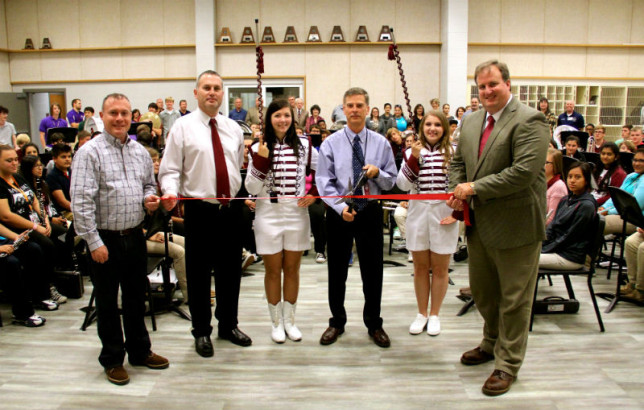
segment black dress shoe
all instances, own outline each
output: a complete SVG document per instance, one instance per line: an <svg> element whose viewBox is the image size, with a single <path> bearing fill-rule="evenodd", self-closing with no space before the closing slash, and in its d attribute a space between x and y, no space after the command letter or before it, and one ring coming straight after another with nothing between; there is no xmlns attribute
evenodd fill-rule
<svg viewBox="0 0 644 410"><path fill-rule="evenodd" d="M320 342L320 344L325 345L329 345L335 343L340 335L344 333L344 329L334 328L336 327L329 326L325 331L321 337Z"/></svg>
<svg viewBox="0 0 644 410"><path fill-rule="evenodd" d="M236 327L234 329L227 331L219 331L217 336L221 339L227 340L237 345L245 347L252 345L252 341L249 336L248 336Z"/></svg>
<svg viewBox="0 0 644 410"><path fill-rule="evenodd" d="M196 351L200 356L205 357L212 357L214 354L214 349L211 340L209 336L200 336L195 339L195 345Z"/></svg>
<svg viewBox="0 0 644 410"><path fill-rule="evenodd" d="M390 340L384 329L381 328L373 330L369 330L369 334L373 339L374 343L380 347L385 348L391 347L390 346Z"/></svg>

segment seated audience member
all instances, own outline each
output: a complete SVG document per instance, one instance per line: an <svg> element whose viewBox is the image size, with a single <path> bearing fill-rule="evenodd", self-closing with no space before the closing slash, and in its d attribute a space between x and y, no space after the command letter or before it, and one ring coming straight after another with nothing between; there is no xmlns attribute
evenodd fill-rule
<svg viewBox="0 0 644 410"><path fill-rule="evenodd" d="M21 133L16 136L16 144L18 149L20 149L26 144L31 142L30 136L24 133Z"/></svg>
<svg viewBox="0 0 644 410"><path fill-rule="evenodd" d="M556 209L559 204L561 199L569 193L565 183L562 180L563 163L562 158L562 153L558 150L553 148L549 148L547 155L545 166L545 175L547 183L547 212L546 225L549 225L554 218Z"/></svg>
<svg viewBox="0 0 644 410"><path fill-rule="evenodd" d="M405 145L403 149L405 150L413 145L415 139L413 133L408 133L405 137L405 141L404 139Z"/></svg>
<svg viewBox="0 0 644 410"><path fill-rule="evenodd" d="M72 156L71 149L68 145L60 145L54 145L52 152L52 160L55 166L52 170L47 173L46 178L56 210L68 220L73 220L71 206L70 185Z"/></svg>
<svg viewBox="0 0 644 410"><path fill-rule="evenodd" d="M92 135L89 131L85 130L79 131L79 132L77 136L77 141L74 147L73 151L74 153L78 151L84 144L90 140Z"/></svg>
<svg viewBox="0 0 644 410"><path fill-rule="evenodd" d="M159 138L163 135L162 123L161 119L157 113L158 107L156 103L153 102L148 105L148 112L144 113L140 118L140 122L152 122L152 130L153 144L158 144Z"/></svg>
<svg viewBox="0 0 644 410"><path fill-rule="evenodd" d="M595 128L594 124L590 123L588 123L585 127L585 132L589 134L589 137L594 137Z"/></svg>
<svg viewBox="0 0 644 410"><path fill-rule="evenodd" d="M574 135L571 135L566 138L565 147L565 156L577 159L581 161L585 161L585 157L581 151L579 150L580 146L580 141L578 137Z"/></svg>
<svg viewBox="0 0 644 410"><path fill-rule="evenodd" d="M49 288L47 280L44 276L45 271L42 267L43 259L42 252L38 246L28 240L14 250L14 242L19 239L19 235L0 224L0 254L6 254L0 260L0 284L12 306L13 323L29 327L38 327L44 325L46 320L34 312L34 304L38 307L49 304Z"/></svg>
<svg viewBox="0 0 644 410"><path fill-rule="evenodd" d="M633 159L633 166L634 172L629 174L624 180L620 188L635 197L641 209L644 209L644 187L642 175L644 174L644 148L639 148L636 152ZM598 211L603 215L606 215L606 224L604 232L606 234L622 233L623 223L621 218L618 214L613 203L612 199L608 199ZM633 225L627 222L627 233L632 234L637 228Z"/></svg>
<svg viewBox="0 0 644 410"><path fill-rule="evenodd" d="M79 132L85 129L85 124L87 121L87 119L91 118L94 116L95 112L94 108L90 106L88 106L84 108L84 116L83 121L79 122L78 128Z"/></svg>
<svg viewBox="0 0 644 410"><path fill-rule="evenodd" d="M575 270L584 266L586 254L586 248L594 236L592 220L597 217L596 213L597 209L596 201L590 193L591 187L591 165L584 162L577 162L568 170L567 183L570 194L561 199L556 211L555 216L546 231L547 238L543 243L539 263L540 268L563 270Z"/></svg>
<svg viewBox="0 0 644 410"><path fill-rule="evenodd" d="M16 151L20 161L26 155L32 155L39 156L39 150L37 144L31 143L29 137L25 134L18 134L17 141L19 147ZM24 135L27 139L25 143L21 145L20 142L22 135ZM30 152L27 154L26 152L28 148Z"/></svg>
<svg viewBox="0 0 644 410"><path fill-rule="evenodd" d="M594 171L594 177L597 184L597 188L592 190L592 194L597 202L598 206L602 206L610 197L608 186L620 187L626 177L626 173L619 164L619 151L617 145L611 142L605 142L601 148L600 152L600 156L602 167L597 166ZM595 131L598 132L599 128Z"/></svg>
<svg viewBox="0 0 644 410"><path fill-rule="evenodd" d="M312 125L309 130L308 134L314 147L319 150L319 146L320 146L322 141L321 136L321 131L317 125Z"/></svg>
<svg viewBox="0 0 644 410"><path fill-rule="evenodd" d="M325 139L331 134L329 130L324 130L322 131L321 132L321 140L323 143Z"/></svg>
<svg viewBox="0 0 644 410"><path fill-rule="evenodd" d="M366 127L371 130L377 132L378 132L379 126L381 121L380 120L379 110L377 106L372 108L369 118L368 116L366 122Z"/></svg>
<svg viewBox="0 0 644 410"><path fill-rule="evenodd" d="M619 151L622 152L627 152L634 153L637 149L633 143L629 140L625 141L622 141L619 145Z"/></svg>
<svg viewBox="0 0 644 410"><path fill-rule="evenodd" d="M188 293L185 262L185 241L184 237L177 234L171 234L172 241L168 241L168 256L173 259L173 264L178 282L183 296L184 303L188 303ZM165 255L165 238L163 230L155 231L145 230L147 253L155 255ZM146 147L147 150L153 162L154 168L155 180L158 176L160 161L159 153L155 148ZM144 223L146 227L150 225L150 219L161 214L161 209L154 214L147 214ZM160 192L156 193L160 196Z"/></svg>
<svg viewBox="0 0 644 410"><path fill-rule="evenodd" d="M312 234L314 238L314 248L316 255L316 263L322 263L326 262L326 245L327 241L326 234L326 206L322 199L318 198L308 208L309 217ZM313 171L310 174L306 176L305 183L306 183L305 192L309 192L315 182Z"/></svg>
<svg viewBox="0 0 644 410"><path fill-rule="evenodd" d="M320 119L317 124L321 132L327 130L327 128L326 123L324 119Z"/></svg>
<svg viewBox="0 0 644 410"><path fill-rule="evenodd" d="M628 237L625 243L625 257L628 275L628 283L622 286L619 293L624 296L635 300L639 302L644 302L644 230L641 228L637 228L637 232Z"/></svg>
<svg viewBox="0 0 644 410"><path fill-rule="evenodd" d="M644 145L643 141L642 128L638 126L636 126L631 129L630 134L630 141L638 148L643 145Z"/></svg>
<svg viewBox="0 0 644 410"><path fill-rule="evenodd" d="M587 152L600 153L602 146L605 142L605 128L603 125L599 124L594 130L593 138L589 140L587 147ZM587 128L591 126L593 125L588 123Z"/></svg>
<svg viewBox="0 0 644 410"><path fill-rule="evenodd" d="M59 145L63 145L65 144L64 139L64 135L61 133L53 133L50 137L50 141L52 150L54 146ZM52 160L51 160L46 164L45 169L45 175L51 171L55 166L55 164L53 160L53 154L52 156Z"/></svg>
<svg viewBox="0 0 644 410"><path fill-rule="evenodd" d="M310 109L310 114L309 116L306 120L305 127L306 133L310 133L311 128L313 125L317 125L320 120L324 120L319 114L321 113L321 109L318 104L314 104Z"/></svg>
<svg viewBox="0 0 644 410"><path fill-rule="evenodd" d="M586 248L594 236L592 221L597 217L597 203L590 193L591 165L585 162L578 162L569 167L567 180L570 194L561 199L554 218L546 231L546 239L543 243L539 260L539 267L548 269L565 270L574 270L583 267L586 260Z"/></svg>
<svg viewBox="0 0 644 410"><path fill-rule="evenodd" d="M295 127L296 131L296 135L300 136L304 135L304 129L302 127L298 126Z"/></svg>
<svg viewBox="0 0 644 410"><path fill-rule="evenodd" d="M53 277L54 266L69 266L70 253L66 251L64 243L58 238L66 232L65 228L51 224L48 215L41 211L40 202L35 193L24 178L17 173L18 163L17 154L13 148L5 145L0 145L0 223L17 234L29 229L34 229L30 236L30 241L40 246L44 255L45 274L50 282ZM50 295L52 303L47 306L51 310L56 309L58 304L65 303L68 299L59 293L53 284L50 288Z"/></svg>
<svg viewBox="0 0 644 410"><path fill-rule="evenodd" d="M49 217L52 224L59 225L63 227L67 227L67 220L59 214L55 207L51 198L49 186L43 177L43 170L44 168L38 156L27 155L20 161L20 174L26 181L29 186L35 193L44 209L44 211Z"/></svg>
<svg viewBox="0 0 644 410"><path fill-rule="evenodd" d="M406 225L407 213L409 205L409 201L400 201L394 211L394 219L399 230L403 243L400 244L397 249L406 249ZM409 255L411 256L411 252Z"/></svg>
<svg viewBox="0 0 644 410"><path fill-rule="evenodd" d="M632 130L633 126L630 124L626 124L622 126L620 139L616 140L615 142L619 147L622 142L630 140L630 131Z"/></svg>

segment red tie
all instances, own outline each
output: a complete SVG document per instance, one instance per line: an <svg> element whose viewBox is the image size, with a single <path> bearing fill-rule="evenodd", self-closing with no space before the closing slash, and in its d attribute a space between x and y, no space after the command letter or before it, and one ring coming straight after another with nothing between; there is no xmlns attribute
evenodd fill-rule
<svg viewBox="0 0 644 410"><path fill-rule="evenodd" d="M218 198L230 198L230 193L229 178L224 154L219 134L217 130L215 118L211 118L209 124L210 124L216 174L216 193ZM229 203L229 199L218 199L221 205L226 205Z"/></svg>
<svg viewBox="0 0 644 410"><path fill-rule="evenodd" d="M494 127L495 121L493 116L489 115L487 119L488 123L482 135L480 140L479 153L479 157L480 157L484 149L488 139Z"/></svg>

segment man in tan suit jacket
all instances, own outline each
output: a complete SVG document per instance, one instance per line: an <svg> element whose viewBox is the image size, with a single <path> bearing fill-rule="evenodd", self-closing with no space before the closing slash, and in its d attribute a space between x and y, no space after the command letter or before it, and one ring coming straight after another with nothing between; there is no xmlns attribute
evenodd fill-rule
<svg viewBox="0 0 644 410"><path fill-rule="evenodd" d="M464 201L469 203L472 216L472 225L467 231L469 258L469 278L474 301L485 322L483 339L478 347L463 354L461 362L467 365L475 365L495 360L495 370L481 388L486 395L499 395L508 391L516 377L525 355L532 300L537 274L541 242L545 237L546 191L544 167L549 139L548 125L543 114L521 103L511 95L509 70L505 64L492 60L478 66L474 75L483 109L469 115L463 120L458 147L450 168L449 185L455 197L447 203L455 209L461 209Z"/></svg>
<svg viewBox="0 0 644 410"><path fill-rule="evenodd" d="M295 103L296 107L294 110L294 117L296 125L304 129L309 115L307 110L304 107L304 101L300 98L296 98Z"/></svg>

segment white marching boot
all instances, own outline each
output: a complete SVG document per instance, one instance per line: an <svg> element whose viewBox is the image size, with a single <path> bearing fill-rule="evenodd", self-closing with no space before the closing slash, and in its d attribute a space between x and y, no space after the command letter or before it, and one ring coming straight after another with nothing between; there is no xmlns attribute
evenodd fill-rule
<svg viewBox="0 0 644 410"><path fill-rule="evenodd" d="M293 341L300 341L302 338L302 334L295 324L295 315L296 307L297 303L292 304L284 300L283 305L283 311L284 329L289 338Z"/></svg>
<svg viewBox="0 0 644 410"><path fill-rule="evenodd" d="M282 314L282 303L280 300L276 305L272 305L268 302L268 307L271 319L272 328L271 337L274 342L279 343L284 343L286 339L284 326Z"/></svg>

